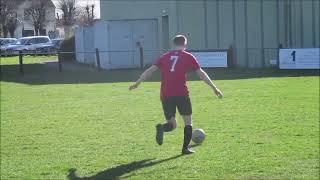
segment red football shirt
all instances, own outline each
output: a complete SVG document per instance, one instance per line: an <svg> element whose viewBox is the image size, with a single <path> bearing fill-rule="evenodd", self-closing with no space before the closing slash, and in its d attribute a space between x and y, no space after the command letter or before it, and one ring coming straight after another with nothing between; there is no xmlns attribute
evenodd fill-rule
<svg viewBox="0 0 320 180"><path fill-rule="evenodd" d="M154 64L155 65L160 68L161 72L161 90L160 94L161 98L171 96L188 96L189 94L187 86L186 87L187 73L190 71L194 71L199 70L200 66L196 59L192 54L182 50L173 50L162 55Z"/></svg>

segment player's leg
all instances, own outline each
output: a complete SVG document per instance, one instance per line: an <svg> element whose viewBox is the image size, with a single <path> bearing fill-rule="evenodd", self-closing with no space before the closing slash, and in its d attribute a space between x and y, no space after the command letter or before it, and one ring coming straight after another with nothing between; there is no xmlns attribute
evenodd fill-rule
<svg viewBox="0 0 320 180"><path fill-rule="evenodd" d="M170 119L169 116L166 121L166 123L162 124L163 130L165 132L169 132L174 130L175 128L176 130L176 118L173 116L172 115Z"/></svg>
<svg viewBox="0 0 320 180"><path fill-rule="evenodd" d="M162 100L162 105L164 113L164 115L166 119L166 123L162 124L164 132L169 132L175 129L176 127L176 119L175 117L177 104L176 103L174 97L167 97Z"/></svg>
<svg viewBox="0 0 320 180"><path fill-rule="evenodd" d="M164 113L166 119L166 123L162 124L158 124L156 127L156 140L159 145L161 145L163 142L163 133L173 131L176 127L176 121L175 117L176 111L176 105L174 101L171 97L169 97L162 100L162 105Z"/></svg>
<svg viewBox="0 0 320 180"><path fill-rule="evenodd" d="M182 118L183 118L185 127L184 128L184 139L182 149L182 154L190 154L194 152L191 148L188 147L190 143L192 135L192 107L191 103L190 98L186 96L187 97L181 97L178 102L179 102L177 106L180 114L181 114Z"/></svg>
<svg viewBox="0 0 320 180"><path fill-rule="evenodd" d="M193 151L188 147L190 143L192 136L192 115L182 115L182 119L183 117L185 127L184 128L184 138L182 150L184 151L192 151L192 152L189 153L192 153Z"/></svg>

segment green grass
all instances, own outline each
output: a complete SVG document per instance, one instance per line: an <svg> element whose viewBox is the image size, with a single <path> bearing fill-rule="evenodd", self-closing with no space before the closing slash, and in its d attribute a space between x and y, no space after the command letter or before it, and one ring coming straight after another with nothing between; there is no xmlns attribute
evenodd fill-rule
<svg viewBox="0 0 320 180"><path fill-rule="evenodd" d="M30 56L28 55L23 57L23 63L25 64L29 64L40 63L44 61L56 60L57 58L57 56ZM12 65L19 64L19 57L17 56L13 56L11 57L0 57L1 62L0 63L2 65Z"/></svg>
<svg viewBox="0 0 320 180"><path fill-rule="evenodd" d="M204 83L199 81L192 81L188 83L193 104L193 125L204 129L207 136L203 144L193 148L198 152L189 156L179 156L183 137L183 122L178 116L178 127L174 132L165 135L164 144L160 146L156 145L154 136L155 124L164 120L159 99L159 89L158 74L152 81L143 83L140 88L132 92L127 90L131 80L135 79L141 71L136 70L100 72L77 64L77 68L68 70L66 66L61 74L54 68L44 65L30 64L25 67L26 76L20 76L16 65L4 57L1 62L1 179L75 179L79 177L90 177L94 179L112 179L118 177L129 177L133 179L185 179L189 178L202 179L235 179L319 179L319 71L300 71L254 70L247 72L243 70L229 70L217 69L210 72L216 83L224 92L225 98L219 101ZM45 59L31 58L29 62L40 62Z"/></svg>

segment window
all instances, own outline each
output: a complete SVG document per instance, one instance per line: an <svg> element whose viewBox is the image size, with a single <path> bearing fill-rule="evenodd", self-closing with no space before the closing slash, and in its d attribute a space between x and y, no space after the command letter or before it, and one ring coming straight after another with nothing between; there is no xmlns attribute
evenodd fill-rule
<svg viewBox="0 0 320 180"><path fill-rule="evenodd" d="M49 40L48 38L44 38L44 42L46 43L50 41Z"/></svg>
<svg viewBox="0 0 320 180"><path fill-rule="evenodd" d="M36 42L37 44L40 43L47 43L49 41L48 38L36 38Z"/></svg>
<svg viewBox="0 0 320 180"><path fill-rule="evenodd" d="M22 39L18 39L18 42L17 40L16 44L21 45L26 45L28 41L28 39L20 38Z"/></svg>
<svg viewBox="0 0 320 180"><path fill-rule="evenodd" d="M10 40L10 42L11 44L16 43L16 40Z"/></svg>
<svg viewBox="0 0 320 180"><path fill-rule="evenodd" d="M33 44L37 44L37 39L33 38L35 39L29 39L28 44L32 45Z"/></svg>

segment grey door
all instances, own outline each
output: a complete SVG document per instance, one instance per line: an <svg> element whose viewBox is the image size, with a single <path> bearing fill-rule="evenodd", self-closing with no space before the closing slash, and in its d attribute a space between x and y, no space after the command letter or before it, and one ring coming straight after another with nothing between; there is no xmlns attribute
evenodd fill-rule
<svg viewBox="0 0 320 180"><path fill-rule="evenodd" d="M80 28L76 30L75 34L75 38L76 54L76 60L81 63L84 63L84 53L82 53L84 50L84 45L83 40L84 42L84 36L83 29L81 26Z"/></svg>
<svg viewBox="0 0 320 180"><path fill-rule="evenodd" d="M132 26L133 44L133 48L135 49L134 60L134 65L137 67L141 66L140 65L140 59L139 48L138 44L139 44L143 47L144 51L144 65L149 65L153 63L158 56L159 56L160 52L158 48L158 41L157 34L158 36L157 20L134 20L136 21L131 21Z"/></svg>
<svg viewBox="0 0 320 180"><path fill-rule="evenodd" d="M112 21L110 22L109 31L109 46L110 48L109 57L111 64L110 63L111 68L129 68L134 66L133 62L132 41L132 37L131 26L129 22L127 21Z"/></svg>
<svg viewBox="0 0 320 180"><path fill-rule="evenodd" d="M109 56L108 49L109 51L108 41L109 39L108 34L108 30L110 26L108 22L97 22L94 27L95 31L94 30L95 42L95 47L99 49L100 53L99 52L100 58L100 63L101 67L105 69L109 69L110 67L109 60Z"/></svg>
<svg viewBox="0 0 320 180"><path fill-rule="evenodd" d="M84 63L93 65L94 63L95 65L95 54L91 52L94 52L94 37L93 28L87 27L85 27L84 30L84 42L83 40L84 46L84 51L85 49L86 53L84 53Z"/></svg>

